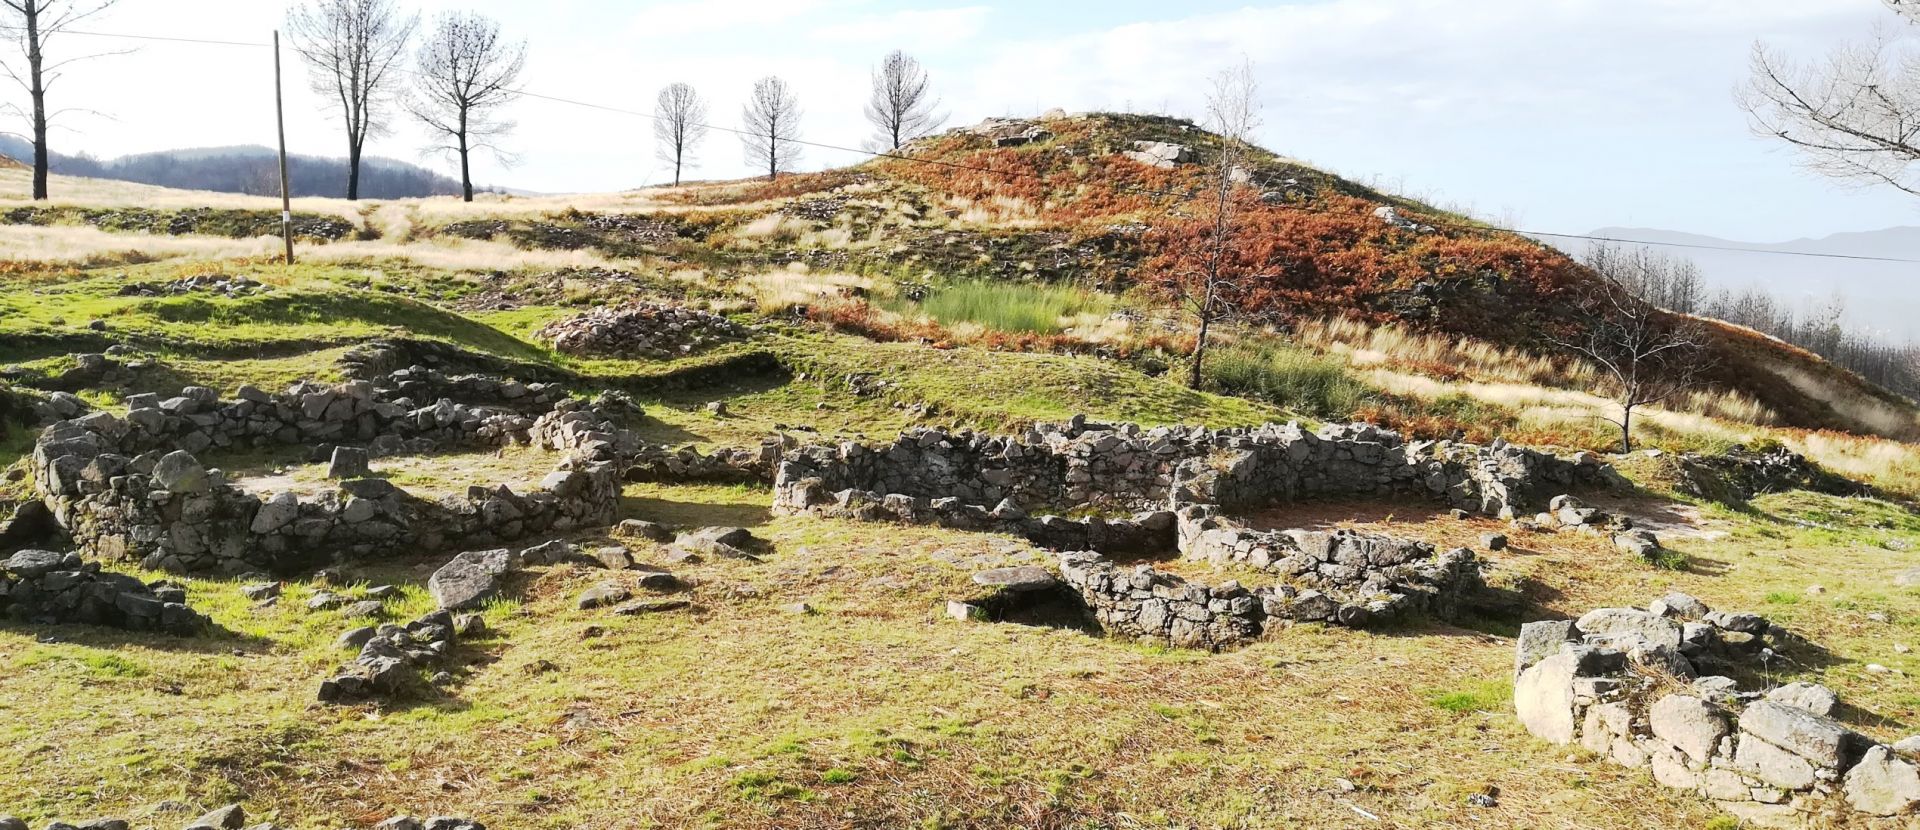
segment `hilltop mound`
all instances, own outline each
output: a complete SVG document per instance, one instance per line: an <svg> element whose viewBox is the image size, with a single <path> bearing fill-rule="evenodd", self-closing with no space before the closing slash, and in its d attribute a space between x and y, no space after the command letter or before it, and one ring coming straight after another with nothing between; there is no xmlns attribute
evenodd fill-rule
<svg viewBox="0 0 1920 830"><path fill-rule="evenodd" d="M777 182L704 189L692 198L704 206L770 209L791 217L829 221L883 190L908 202L909 221L891 224L880 216L862 216L853 227L880 238L898 265L988 268L987 279L1071 280L1115 290L1139 289L1161 296L1167 280L1155 259L1166 247L1162 232L1197 212L1192 196L1203 192L1221 138L1183 120L1155 116L1057 113L1037 120L995 119L919 140L894 158L882 158L852 170L793 176ZM1485 341L1538 354L1559 353L1552 340L1572 337L1582 324L1571 303L1597 277L1577 261L1548 245L1406 198L1388 194L1261 149L1243 169L1258 198L1246 206L1237 245L1266 272L1243 292L1238 309L1245 321L1286 329L1297 321L1344 317ZM1898 436L1910 435L1920 414L1910 402L1798 348L1738 327L1708 324L1712 387L1750 397L1787 426ZM960 239L918 230L912 218L941 217L972 229ZM1010 258L1037 263L1021 272L1005 267Z"/></svg>

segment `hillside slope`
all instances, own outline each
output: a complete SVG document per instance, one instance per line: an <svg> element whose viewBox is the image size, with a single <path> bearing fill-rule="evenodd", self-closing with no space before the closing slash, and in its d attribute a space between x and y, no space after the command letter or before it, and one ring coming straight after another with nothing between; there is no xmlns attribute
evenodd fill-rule
<svg viewBox="0 0 1920 830"><path fill-rule="evenodd" d="M1480 339L1541 353L1555 352L1547 337L1580 325L1569 312L1569 298L1595 276L1559 250L1407 199L1394 197L1262 151L1249 166L1249 180L1261 193L1245 214L1242 244L1256 248L1270 270L1239 303L1250 320L1284 325L1292 320L1343 316ZM1064 232L1071 243L1110 253L1090 277L1113 284L1155 286L1161 277L1142 268L1154 255L1154 232L1193 210L1178 194L1205 190L1207 158L1220 139L1184 121L1142 116L1093 115L956 130L913 146L910 160L882 160L869 166L880 175L927 191L933 198L999 205L1025 233ZM1755 398L1788 425L1900 436L1915 432L1914 404L1802 350L1734 327L1713 326L1711 383ZM1157 169L1124 155L1142 142L1178 144L1192 162ZM1005 137L1037 129L1043 138L1007 147Z"/></svg>

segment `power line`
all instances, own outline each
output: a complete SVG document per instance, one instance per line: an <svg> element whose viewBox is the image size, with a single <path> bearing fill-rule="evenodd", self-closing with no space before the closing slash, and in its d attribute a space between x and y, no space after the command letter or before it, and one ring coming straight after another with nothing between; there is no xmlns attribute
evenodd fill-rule
<svg viewBox="0 0 1920 830"><path fill-rule="evenodd" d="M1584 234L1573 234L1500 227L1488 224L1469 224L1424 217L1422 224L1445 226L1472 232L1495 232L1526 236L1740 253L1873 262L1920 264L1920 259L1777 249L1758 249L1727 245L1632 239ZM938 159L932 159L799 139L784 139L791 144L867 156L874 159L888 159L969 171L998 176L1021 177L1045 181L1045 175L1015 170L1003 170ZM268 43L92 31L62 30L63 34L100 37L241 47L272 48ZM504 91L517 96L635 117L658 122L666 118L654 113L539 93L522 88ZM1195 194L1114 183L1110 186L1117 191L1164 197L1185 201L1193 199ZM761 134L720 125L692 123L701 128L745 137L764 138ZM1284 209L1309 212L1335 212L1299 205L1282 205ZM422 72L400 68L399 73L423 77ZM22 27L0 25L0 30L25 31Z"/></svg>
<svg viewBox="0 0 1920 830"><path fill-rule="evenodd" d="M1742 247L1734 245L1719 245L1665 241L1641 240L1600 236L1564 234L1535 231L1509 231L1527 235L1577 239L1609 243L1649 245L1755 254L1764 254L1896 263L1920 264L1920 259L1791 250Z"/></svg>

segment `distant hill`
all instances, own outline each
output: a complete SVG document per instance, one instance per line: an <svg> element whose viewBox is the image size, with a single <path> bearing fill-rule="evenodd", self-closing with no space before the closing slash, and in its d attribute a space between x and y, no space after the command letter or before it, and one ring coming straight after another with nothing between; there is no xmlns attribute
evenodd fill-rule
<svg viewBox="0 0 1920 830"><path fill-rule="evenodd" d="M1844 297L1848 319L1885 339L1900 342L1920 337L1920 264L1790 256L1752 252L1793 250L1852 256L1885 257L1920 260L1920 227L1904 226L1865 232L1853 232L1774 243L1753 243L1658 229L1610 227L1592 231L1593 236L1708 247L1702 248L1655 246L1657 251L1693 261L1710 290L1762 288L1790 306L1802 310L1828 302L1837 293ZM1714 250L1710 248L1736 248L1741 250ZM1549 240L1565 246L1564 240Z"/></svg>
<svg viewBox="0 0 1920 830"><path fill-rule="evenodd" d="M50 163L53 172L58 174L119 180L166 187L259 195L279 195L277 156L273 149L256 145L183 149L137 154L102 161L86 155L69 156L55 153ZM374 156L363 161L361 196L373 200L459 194L460 182L414 164ZM293 196L345 197L347 169L345 159L290 154L289 175ZM31 164L32 144L16 137L0 135L0 154Z"/></svg>

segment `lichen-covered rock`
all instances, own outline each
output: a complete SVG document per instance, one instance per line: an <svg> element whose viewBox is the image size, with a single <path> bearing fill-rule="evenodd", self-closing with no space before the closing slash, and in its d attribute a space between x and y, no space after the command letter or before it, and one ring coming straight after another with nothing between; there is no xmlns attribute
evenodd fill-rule
<svg viewBox="0 0 1920 830"><path fill-rule="evenodd" d="M499 594L501 579L512 570L512 552L504 548L485 551L470 551L459 554L440 568L430 577L428 587L439 608L446 610L463 610L476 607Z"/></svg>

